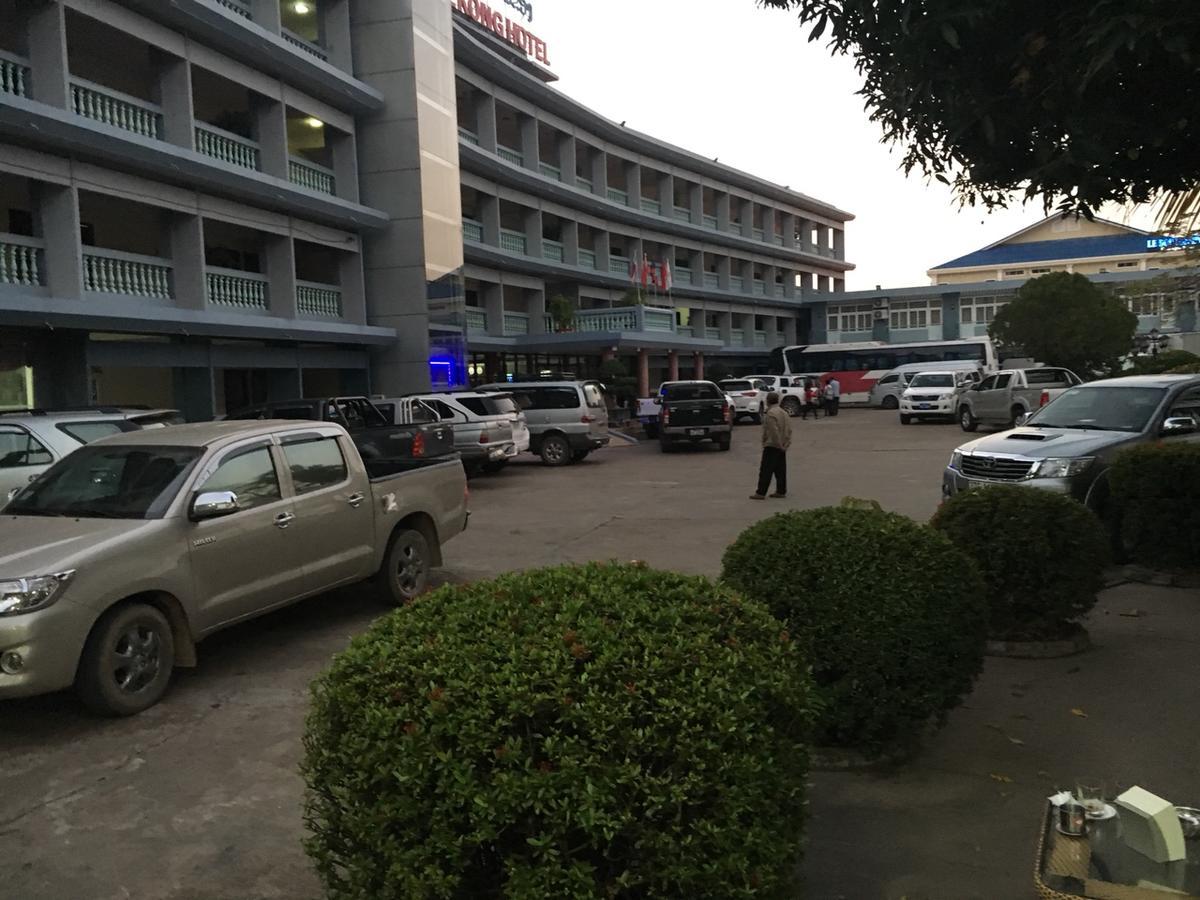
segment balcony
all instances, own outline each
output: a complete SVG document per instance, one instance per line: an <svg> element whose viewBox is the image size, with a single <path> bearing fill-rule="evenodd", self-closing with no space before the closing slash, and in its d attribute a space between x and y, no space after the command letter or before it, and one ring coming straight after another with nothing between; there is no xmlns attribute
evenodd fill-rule
<svg viewBox="0 0 1200 900"><path fill-rule="evenodd" d="M610 255L609 262L609 272L614 273L628 275L630 271L630 260L626 257L615 255Z"/></svg>
<svg viewBox="0 0 1200 900"><path fill-rule="evenodd" d="M512 336L527 335L530 331L530 326L529 315L526 313L505 311L503 317L503 332L505 336Z"/></svg>
<svg viewBox="0 0 1200 900"><path fill-rule="evenodd" d="M464 239L476 243L483 243L484 237L483 224L477 220L465 218L463 220L463 231Z"/></svg>
<svg viewBox="0 0 1200 900"><path fill-rule="evenodd" d="M734 346L740 346L745 344L745 334L744 329L738 328L733 328L730 333L730 344Z"/></svg>
<svg viewBox="0 0 1200 900"><path fill-rule="evenodd" d="M208 302L212 304L242 310L260 310L265 311L268 307L268 279L260 274L237 270L207 267L205 272Z"/></svg>
<svg viewBox="0 0 1200 900"><path fill-rule="evenodd" d="M213 126L205 124L196 126L195 131L196 149L200 153L231 165L260 172L260 152L258 144L239 135L224 131Z"/></svg>
<svg viewBox="0 0 1200 900"><path fill-rule="evenodd" d="M718 226L718 217L705 214L702 219L703 227L709 229L716 230Z"/></svg>
<svg viewBox="0 0 1200 900"><path fill-rule="evenodd" d="M577 333L616 332L643 332L678 333L675 324L675 311L671 309L642 306L623 308L580 310L575 312L572 326L566 330ZM547 332L555 332L552 317L546 316L545 328Z"/></svg>
<svg viewBox="0 0 1200 900"><path fill-rule="evenodd" d="M253 20L252 11L248 6L238 0L216 0L217 4L248 20Z"/></svg>
<svg viewBox="0 0 1200 900"><path fill-rule="evenodd" d="M475 146L479 146L479 139L477 134L459 125L458 131L459 137L461 141Z"/></svg>
<svg viewBox="0 0 1200 900"><path fill-rule="evenodd" d="M629 199L628 192L617 188L609 187L606 193L607 199L612 202L627 206Z"/></svg>
<svg viewBox="0 0 1200 900"><path fill-rule="evenodd" d="M785 297L785 285L777 283L773 287L773 292L772 296L777 298L781 298Z"/></svg>
<svg viewBox="0 0 1200 900"><path fill-rule="evenodd" d="M784 246L784 238L782 234L777 234L773 236L773 243L777 246Z"/></svg>
<svg viewBox="0 0 1200 900"><path fill-rule="evenodd" d="M660 201L644 197L640 199L640 207L642 211L656 215L662 215L662 206Z"/></svg>
<svg viewBox="0 0 1200 900"><path fill-rule="evenodd" d="M576 181L576 185L590 193L594 191L594 184L592 180L577 175Z"/></svg>
<svg viewBox="0 0 1200 900"><path fill-rule="evenodd" d="M44 246L43 241L29 237L0 233L0 285L39 286L44 283L44 267L41 260Z"/></svg>
<svg viewBox="0 0 1200 900"><path fill-rule="evenodd" d="M674 218L677 220L690 223L692 220L691 212L689 208L675 206L673 210Z"/></svg>
<svg viewBox="0 0 1200 900"><path fill-rule="evenodd" d="M333 171L310 162L291 157L289 161L289 180L294 184L313 191L334 196L336 183Z"/></svg>
<svg viewBox="0 0 1200 900"><path fill-rule="evenodd" d="M322 61L328 61L328 56L325 50L318 45L306 40L285 28L280 30L282 38L288 43Z"/></svg>
<svg viewBox="0 0 1200 900"><path fill-rule="evenodd" d="M145 137L158 140L162 140L162 112L161 107L97 84L73 78L70 85L73 112L82 117Z"/></svg>
<svg viewBox="0 0 1200 900"><path fill-rule="evenodd" d="M752 228L752 235L754 239L761 242L765 240L765 232L763 228Z"/></svg>
<svg viewBox="0 0 1200 900"><path fill-rule="evenodd" d="M767 295L766 285L764 281L759 279L754 279L752 285L752 295L765 296Z"/></svg>
<svg viewBox="0 0 1200 900"><path fill-rule="evenodd" d="M342 292L340 286L313 282L298 281L296 289L297 308L298 314L326 318L342 318Z"/></svg>
<svg viewBox="0 0 1200 900"><path fill-rule="evenodd" d="M731 276L729 280L730 284L728 288L732 291L740 293L744 291L745 283L743 276Z"/></svg>
<svg viewBox="0 0 1200 900"><path fill-rule="evenodd" d="M466 307L466 318L468 333L486 334L487 330L487 315L485 310L473 307Z"/></svg>
<svg viewBox="0 0 1200 900"><path fill-rule="evenodd" d="M704 330L705 338L711 340L721 340L721 332L719 327L706 327Z"/></svg>
<svg viewBox="0 0 1200 900"><path fill-rule="evenodd" d="M561 181L562 172L560 168L544 162L539 162L539 170L540 174L554 180Z"/></svg>
<svg viewBox="0 0 1200 900"><path fill-rule="evenodd" d="M511 252L523 255L527 254L527 240L524 233L506 229L502 229L500 236L500 245L501 249Z"/></svg>
<svg viewBox="0 0 1200 900"><path fill-rule="evenodd" d="M135 254L95 247L83 247L83 258L84 292L119 294L167 300L172 299L172 264L169 259Z"/></svg>
<svg viewBox="0 0 1200 900"><path fill-rule="evenodd" d="M0 92L20 97L26 97L30 74L30 69L27 61L15 56L0 51Z"/></svg>
<svg viewBox="0 0 1200 900"><path fill-rule="evenodd" d="M524 157L522 153L502 145L498 145L496 152L499 157L515 165L524 166Z"/></svg>
<svg viewBox="0 0 1200 900"><path fill-rule="evenodd" d="M674 282L684 285L692 285L695 283L692 268L679 266L672 269L672 274Z"/></svg>
<svg viewBox="0 0 1200 900"><path fill-rule="evenodd" d="M565 249L564 244L560 242L547 239L543 239L542 244L542 253L544 258L557 262L563 262Z"/></svg>
<svg viewBox="0 0 1200 900"><path fill-rule="evenodd" d="M578 252L578 265L583 268L595 270L597 266L597 260L595 252L590 250L580 249Z"/></svg>
<svg viewBox="0 0 1200 900"><path fill-rule="evenodd" d="M767 335L765 331L759 330L754 331L754 347L767 347Z"/></svg>
<svg viewBox="0 0 1200 900"><path fill-rule="evenodd" d="M720 289L720 278L718 273L712 272L705 272L703 275L703 287L707 289Z"/></svg>

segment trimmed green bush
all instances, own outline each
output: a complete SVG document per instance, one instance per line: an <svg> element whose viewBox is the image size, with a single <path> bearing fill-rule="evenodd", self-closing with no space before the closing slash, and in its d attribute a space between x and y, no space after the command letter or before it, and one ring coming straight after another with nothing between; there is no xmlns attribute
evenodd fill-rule
<svg viewBox="0 0 1200 900"><path fill-rule="evenodd" d="M722 578L727 584L764 603L786 624L807 655L820 704L814 741L820 745L850 747L872 753L886 747L912 747L932 718L939 720L967 694L981 669L985 643L986 610L981 582L973 563L940 534L905 517L875 509L844 506L778 514L747 528L725 552Z"/></svg>
<svg viewBox="0 0 1200 900"><path fill-rule="evenodd" d="M539 570L433 592L382 620L353 643L314 684L305 740L307 848L332 898L521 898L753 898L795 896L789 878L799 857L808 756L810 686L796 644L768 611L705 579L660 572L635 565L593 565Z"/></svg>
<svg viewBox="0 0 1200 900"><path fill-rule="evenodd" d="M1169 350L1154 354L1141 356L1135 359L1133 368L1128 374L1140 375L1164 373L1185 365L1194 365L1200 362L1200 356L1186 350Z"/></svg>
<svg viewBox="0 0 1200 900"><path fill-rule="evenodd" d="M1176 366L1166 371L1165 374L1200 374L1200 362L1193 362Z"/></svg>
<svg viewBox="0 0 1200 900"><path fill-rule="evenodd" d="M1135 447L1119 455L1109 473L1109 483L1116 507L1122 544L1135 560L1148 564L1193 569L1200 568L1200 443L1170 441L1160 444Z"/></svg>
<svg viewBox="0 0 1200 900"><path fill-rule="evenodd" d="M989 638L1002 641L1043 641L1065 639L1080 629L1077 620L1095 605L1097 592L1103 587L1103 569L1108 559L1108 540L1101 522L1089 509L1067 496L1023 486L993 486L956 495L943 504L930 524L976 561L986 585L989 610Z"/></svg>

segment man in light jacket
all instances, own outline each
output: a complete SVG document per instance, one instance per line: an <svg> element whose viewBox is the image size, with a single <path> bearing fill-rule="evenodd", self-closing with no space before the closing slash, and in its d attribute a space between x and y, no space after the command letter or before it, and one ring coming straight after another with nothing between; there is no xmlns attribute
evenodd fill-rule
<svg viewBox="0 0 1200 900"><path fill-rule="evenodd" d="M775 481L776 491L770 497L781 498L786 496L787 487L786 454L791 442L791 429L789 417L780 406L780 395L773 391L767 394L767 407L762 424L762 452L757 490L749 499L758 500L765 499L773 477Z"/></svg>

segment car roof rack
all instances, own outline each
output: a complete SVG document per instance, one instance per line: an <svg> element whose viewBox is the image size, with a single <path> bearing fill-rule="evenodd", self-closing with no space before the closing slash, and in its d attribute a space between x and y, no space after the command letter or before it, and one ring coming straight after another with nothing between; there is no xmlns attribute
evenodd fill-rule
<svg viewBox="0 0 1200 900"><path fill-rule="evenodd" d="M79 406L44 408L25 408L4 410L0 411L0 416L43 416L64 413L86 413L119 414L129 411L151 410L150 406L132 405L123 407L109 406Z"/></svg>

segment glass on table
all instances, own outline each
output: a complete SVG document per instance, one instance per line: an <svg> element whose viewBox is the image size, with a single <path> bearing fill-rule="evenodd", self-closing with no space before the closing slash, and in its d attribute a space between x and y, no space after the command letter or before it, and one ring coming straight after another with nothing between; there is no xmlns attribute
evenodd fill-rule
<svg viewBox="0 0 1200 900"><path fill-rule="evenodd" d="M1093 816L1098 816L1103 814L1105 810L1105 802L1106 788L1105 783L1101 780L1089 778L1079 778L1076 783L1075 799L1083 806L1086 814Z"/></svg>

